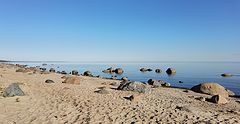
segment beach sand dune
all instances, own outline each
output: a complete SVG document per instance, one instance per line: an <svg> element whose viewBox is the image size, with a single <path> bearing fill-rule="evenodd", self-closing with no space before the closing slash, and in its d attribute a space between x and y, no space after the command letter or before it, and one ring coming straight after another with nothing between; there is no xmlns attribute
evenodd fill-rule
<svg viewBox="0 0 240 124"><path fill-rule="evenodd" d="M30 123L37 124L73 124L71 123L82 124L89 123L94 124L105 123L109 124L118 123L138 123L136 124L147 123L240 123L240 104L238 103L239 99L233 98L228 98L229 103L224 105L218 105L210 102L197 100L198 97L210 98L211 96L195 93L191 91L187 92L183 89L171 88L153 88L151 93L141 94L135 92L114 90L117 87L111 84L119 84L121 81L80 76L81 83L78 85L62 83L64 79L60 78L64 75L53 73L48 74L32 73L33 72L24 73L16 72L17 66L0 64L0 87L4 89L12 83L18 83L19 85L26 95L24 96L6 97L8 98L0 97L0 123L5 124L26 124ZM95 93L96 91L103 88L108 91L108 94ZM44 83L48 78L56 82L50 84ZM132 101L124 98L132 95L136 98Z"/></svg>

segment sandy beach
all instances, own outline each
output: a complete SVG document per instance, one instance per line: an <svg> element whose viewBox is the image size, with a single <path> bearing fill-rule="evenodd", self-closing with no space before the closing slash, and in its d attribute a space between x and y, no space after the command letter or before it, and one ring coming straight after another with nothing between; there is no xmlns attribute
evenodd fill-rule
<svg viewBox="0 0 240 124"><path fill-rule="evenodd" d="M115 124L124 123L128 124L165 123L214 123L236 123L236 124L240 123L240 98L227 97L228 103L226 104L217 104L206 101L197 100L201 97L206 98L210 98L212 96L193 92L189 90L183 89L159 87L160 88L151 88L151 93L147 93L141 94L136 92L116 90L121 81L117 80L104 79L84 76L78 76L80 83L78 84L72 84L62 83L64 80L62 74L52 73L41 74L40 72L35 72L31 71L24 73L15 71L20 68L13 65L0 64L0 89L2 91L12 83L17 83L25 94L24 96L6 97L0 97L0 123L3 124L65 124L83 124L87 123L94 124ZM125 98L132 95L134 96L134 100L131 101ZM44 83L48 79L52 80L56 83ZM100 89L105 89L107 93L97 92Z"/></svg>

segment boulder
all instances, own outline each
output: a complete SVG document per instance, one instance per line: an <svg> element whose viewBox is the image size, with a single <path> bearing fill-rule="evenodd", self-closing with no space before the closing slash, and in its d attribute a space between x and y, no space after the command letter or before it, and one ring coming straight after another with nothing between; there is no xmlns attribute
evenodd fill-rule
<svg viewBox="0 0 240 124"><path fill-rule="evenodd" d="M52 80L49 79L44 82L46 83L56 83Z"/></svg>
<svg viewBox="0 0 240 124"><path fill-rule="evenodd" d="M166 71L167 74L171 75L176 73L176 69L172 68L168 68Z"/></svg>
<svg viewBox="0 0 240 124"><path fill-rule="evenodd" d="M118 90L128 91L132 91L142 93L150 93L151 91L151 89L147 87L148 86L140 82L132 81L123 81L117 89Z"/></svg>
<svg viewBox="0 0 240 124"><path fill-rule="evenodd" d="M88 76L93 77L92 73L89 71L85 71L83 74L83 76Z"/></svg>
<svg viewBox="0 0 240 124"><path fill-rule="evenodd" d="M61 74L67 74L67 72L66 71L62 71Z"/></svg>
<svg viewBox="0 0 240 124"><path fill-rule="evenodd" d="M14 84L10 84L3 92L3 96L6 97L20 96L24 96L25 94L21 89L17 83L12 83Z"/></svg>
<svg viewBox="0 0 240 124"><path fill-rule="evenodd" d="M117 70L116 68L114 72L117 74L122 74L124 72L122 68L117 68Z"/></svg>
<svg viewBox="0 0 240 124"><path fill-rule="evenodd" d="M48 71L54 73L57 71L53 68L52 68Z"/></svg>
<svg viewBox="0 0 240 124"><path fill-rule="evenodd" d="M148 82L148 84L153 86L154 87L159 87L163 86L166 87L170 87L171 86L170 83L168 83L162 80L157 80L149 79Z"/></svg>
<svg viewBox="0 0 240 124"><path fill-rule="evenodd" d="M48 69L44 68L38 68L42 71L46 71Z"/></svg>
<svg viewBox="0 0 240 124"><path fill-rule="evenodd" d="M228 100L224 97L220 95L214 95L216 96L212 96L211 101L212 102L218 104L224 104L228 103Z"/></svg>
<svg viewBox="0 0 240 124"><path fill-rule="evenodd" d="M77 70L73 70L72 73L72 75L78 75L78 71Z"/></svg>
<svg viewBox="0 0 240 124"><path fill-rule="evenodd" d="M128 81L128 77L122 77L121 80L126 81Z"/></svg>
<svg viewBox="0 0 240 124"><path fill-rule="evenodd" d="M161 80L157 80L149 79L148 82L148 84L153 86L154 87L160 87L167 82Z"/></svg>
<svg viewBox="0 0 240 124"><path fill-rule="evenodd" d="M220 75L223 77L232 77L234 75L227 73L225 73Z"/></svg>
<svg viewBox="0 0 240 124"><path fill-rule="evenodd" d="M68 77L61 83L72 84L80 84L80 82L81 82L79 77Z"/></svg>
<svg viewBox="0 0 240 124"><path fill-rule="evenodd" d="M160 69L156 69L155 72L157 73L161 73L163 71Z"/></svg>
<svg viewBox="0 0 240 124"><path fill-rule="evenodd" d="M149 70L146 68L141 68L140 71L143 72L147 72Z"/></svg>
<svg viewBox="0 0 240 124"><path fill-rule="evenodd" d="M102 72L107 73L113 73L115 70L111 67L107 69L102 71Z"/></svg>
<svg viewBox="0 0 240 124"><path fill-rule="evenodd" d="M228 91L222 86L217 83L204 83L197 85L191 88L192 91L200 93L204 93L210 95L220 95L226 97L228 97L230 95Z"/></svg>

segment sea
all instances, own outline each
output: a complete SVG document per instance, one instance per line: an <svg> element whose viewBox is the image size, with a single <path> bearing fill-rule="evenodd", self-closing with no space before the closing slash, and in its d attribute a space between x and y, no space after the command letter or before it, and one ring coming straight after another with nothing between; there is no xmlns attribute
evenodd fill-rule
<svg viewBox="0 0 240 124"><path fill-rule="evenodd" d="M99 75L103 77L110 78L113 76L117 76L118 79L121 79L123 77L128 77L129 80L137 81L146 82L150 79L163 80L169 83L175 87L186 88L190 88L198 84L206 82L215 82L220 84L226 88L232 90L236 95L240 95L240 62L123 62L119 63L113 62L14 62L12 63L25 64L29 66L34 67L38 66L49 69L53 68L57 71L65 71L69 73L73 70L78 70L80 74L86 71L91 71L93 75ZM124 73L120 75L116 74L108 74L101 72L109 67L116 68L122 68L124 71ZM175 68L177 72L173 75L169 76L165 71L169 68ZM140 72L140 68L144 68L151 68L153 71L149 72ZM220 75L224 73L229 73L235 75L231 77L223 77ZM163 73L156 73L154 69L161 69ZM45 63L48 65L44 66L41 64Z"/></svg>

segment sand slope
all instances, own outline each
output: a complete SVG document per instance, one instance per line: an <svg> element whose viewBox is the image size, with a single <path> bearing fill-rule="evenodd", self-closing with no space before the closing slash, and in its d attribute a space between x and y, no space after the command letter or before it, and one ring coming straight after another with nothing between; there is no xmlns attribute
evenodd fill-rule
<svg viewBox="0 0 240 124"><path fill-rule="evenodd" d="M140 94L132 92L119 91L115 90L116 86L109 85L112 83L119 83L119 81L85 77L80 77L82 81L80 85L66 84L62 83L63 79L61 79L62 75L53 73L49 74L45 74L19 73L15 72L18 67L7 65L0 65L0 87L5 88L10 84L16 82L18 83L27 96L6 98L0 97L0 123L5 124L26 124L30 123L37 124L83 124L87 123L96 124L102 123L111 124L126 123L128 124L133 122L141 124L150 123L218 123L240 123L240 104L238 103L239 99L233 98L228 98L230 103L223 105L219 105L208 102L204 102L194 99L201 96L208 98L211 96L191 92L185 93L183 89L165 88L154 88L151 94ZM110 94L103 94L93 93L100 87L106 87ZM123 97L134 95L138 98L131 102ZM51 84L46 84L44 80L51 79L57 83Z"/></svg>

